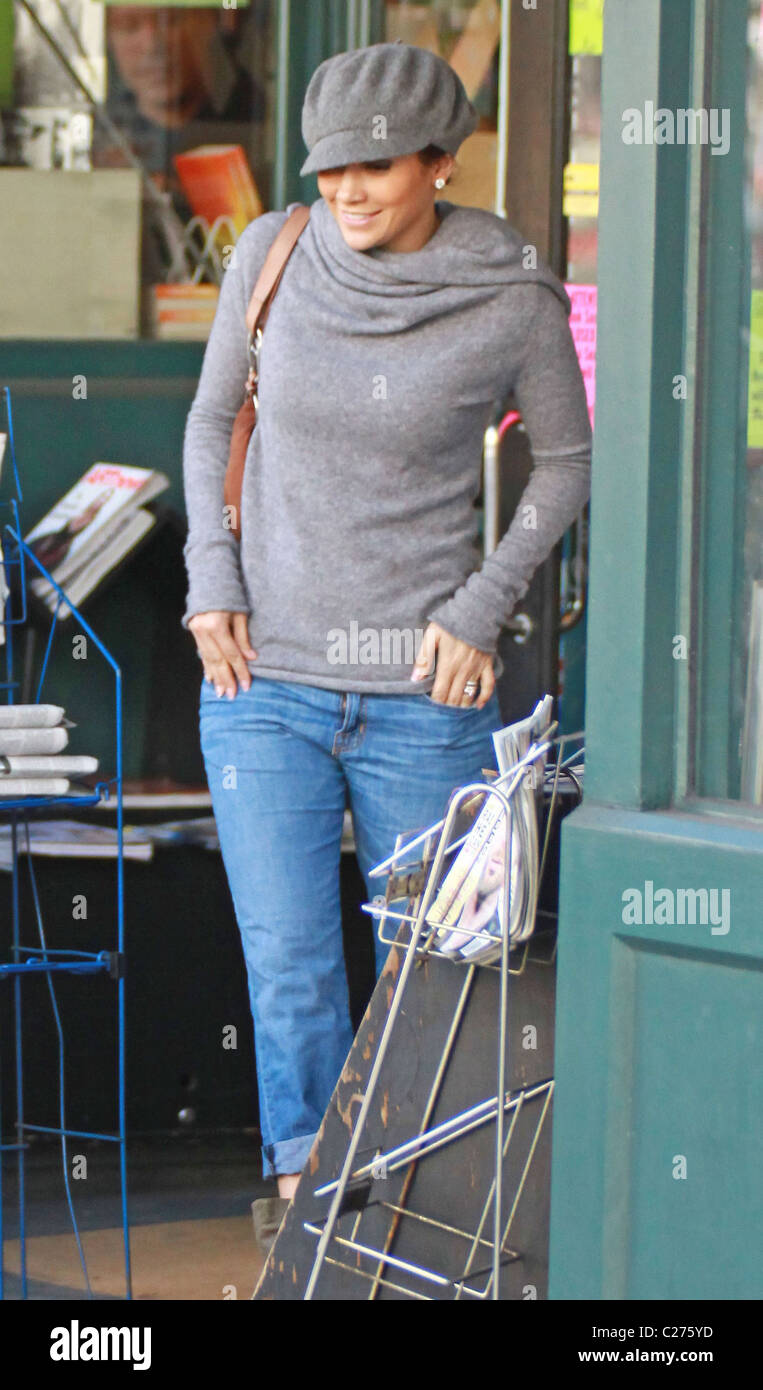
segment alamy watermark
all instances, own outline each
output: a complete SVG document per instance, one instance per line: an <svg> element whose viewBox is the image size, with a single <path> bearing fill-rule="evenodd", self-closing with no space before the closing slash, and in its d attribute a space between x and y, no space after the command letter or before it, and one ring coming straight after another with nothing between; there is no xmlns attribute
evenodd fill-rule
<svg viewBox="0 0 763 1390"><path fill-rule="evenodd" d="M351 620L348 628L331 628L327 634L327 662L344 666L361 665L402 665L409 666L414 663L425 632L425 628L389 628L359 627L357 620Z"/></svg>
<svg viewBox="0 0 763 1390"><path fill-rule="evenodd" d="M638 108L626 108L622 114L622 142L629 145L672 145L693 144L710 145L713 156L728 154L730 147L730 108L677 108L655 107L654 101L645 101L643 111Z"/></svg>
<svg viewBox="0 0 763 1390"><path fill-rule="evenodd" d="M658 925L695 925L710 926L712 935L727 935L730 928L730 889L686 888L655 888L653 880L646 880L642 889L631 887L622 892L622 921L627 926Z"/></svg>
<svg viewBox="0 0 763 1390"><path fill-rule="evenodd" d="M71 1319L69 1325L59 1325L52 1328L50 1335L50 1360L55 1361L75 1362L84 1361L118 1361L131 1362L133 1370L143 1371L151 1368L151 1327L103 1326L80 1325L79 1319Z"/></svg>

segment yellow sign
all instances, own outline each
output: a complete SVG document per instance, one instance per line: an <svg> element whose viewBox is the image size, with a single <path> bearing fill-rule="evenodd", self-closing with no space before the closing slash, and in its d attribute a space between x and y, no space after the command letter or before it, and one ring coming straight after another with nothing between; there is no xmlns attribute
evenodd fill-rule
<svg viewBox="0 0 763 1390"><path fill-rule="evenodd" d="M570 0L569 13L569 53L575 55L601 55L603 46L603 18L604 0Z"/></svg>
<svg viewBox="0 0 763 1390"><path fill-rule="evenodd" d="M748 394L748 448L763 448L763 290L753 290L751 299Z"/></svg>
<svg viewBox="0 0 763 1390"><path fill-rule="evenodd" d="M563 196L563 214L568 217L597 217L599 206L599 166L595 164L584 164L568 164L564 171Z"/></svg>

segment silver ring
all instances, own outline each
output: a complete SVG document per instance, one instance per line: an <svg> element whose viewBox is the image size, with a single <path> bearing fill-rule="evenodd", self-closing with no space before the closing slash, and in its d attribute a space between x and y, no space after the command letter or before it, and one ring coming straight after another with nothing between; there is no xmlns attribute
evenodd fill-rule
<svg viewBox="0 0 763 1390"><path fill-rule="evenodd" d="M464 690L464 694L473 694L477 687L477 682L471 681L465 684Z"/></svg>

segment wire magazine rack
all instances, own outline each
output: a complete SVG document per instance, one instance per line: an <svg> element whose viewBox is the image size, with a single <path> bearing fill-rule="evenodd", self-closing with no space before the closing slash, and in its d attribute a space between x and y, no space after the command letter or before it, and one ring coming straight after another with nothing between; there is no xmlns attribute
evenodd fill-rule
<svg viewBox="0 0 763 1390"><path fill-rule="evenodd" d="M94 1297L72 1195L68 1142L71 1138L116 1144L119 1157L120 1205L126 1299L132 1298L127 1189L126 1150L123 803L122 798L122 678L119 666L92 628L22 538L19 510L22 494L16 462L10 392L5 386L5 412L15 495L0 502L0 518L9 516L0 529L2 544L0 575L16 583L6 584L0 615L5 640L4 679L0 679L0 702L12 705L31 674L22 670L21 679L16 675L15 632L23 633L29 619L28 570L49 583L57 596L32 703L40 703L62 605L110 668L114 682L114 736L115 776L83 790L62 795L4 796L0 800L0 815L11 821L11 886L10 959L0 958L0 1003L7 988L13 995L13 1064L16 1111L14 1142L3 1142L2 1095L0 1099L0 1301L5 1297L5 1250L3 1164L6 1155L15 1155L18 1202L17 1226L20 1299L29 1297L27 1257L27 1150L34 1135L57 1136L60 1142L63 1186L87 1298ZM49 946L46 935L29 831L29 818L38 810L91 806L114 799L117 821L115 868L114 939L109 947L95 952ZM66 1125L64 1028L55 986L56 978L61 975L110 977L116 984L116 1132L104 1133L73 1129ZM47 981L58 1051L58 1124L40 1124L27 1118L24 1069L23 980L40 975ZM20 835L25 835L26 860L38 943L32 946L22 943Z"/></svg>
<svg viewBox="0 0 763 1390"><path fill-rule="evenodd" d="M376 918L379 939L405 953L339 1176L313 1191L314 1202L329 1206L324 1217L303 1222L304 1230L318 1242L304 1297L308 1301L320 1292L321 1273L328 1264L367 1282L370 1301L382 1290L418 1301L475 1299L481 1301L501 1299L501 1272L523 1256L511 1239L515 1218L547 1119L554 1089L553 1075L525 1085L507 1090L507 1043L512 977L522 976L530 965L553 968L556 955L556 912L536 905L522 941L512 941L504 928L497 953L472 961L442 952L441 933L426 921L446 856L458 851L466 836L455 832L459 819L498 798L511 829L504 843L503 924L511 923L511 862L515 799L523 778L533 777L546 818L538 855L538 885L547 869L549 845L562 808L562 793L572 791L575 805L581 800L580 769L584 755L582 732L553 739L554 724L510 770L494 780L465 785L452 794L444 819L420 834L398 834L393 855L370 871L372 876L386 875L385 892L362 906ZM385 1150L367 1137L369 1115L385 1057L405 1011L406 992L414 972L425 957L436 958L464 974L415 1132ZM482 971L498 972L495 1085L493 1094L434 1124L433 1119L476 975ZM476 1224L467 1230L447 1211L434 1216L414 1209L409 1198L419 1165L451 1144L490 1125L495 1129L490 1170L481 1174L481 1206ZM420 1263L396 1254L396 1241L405 1223L426 1227L443 1257L440 1266ZM387 1199L390 1175L397 1175L394 1200ZM489 935L481 929L467 932L476 939Z"/></svg>

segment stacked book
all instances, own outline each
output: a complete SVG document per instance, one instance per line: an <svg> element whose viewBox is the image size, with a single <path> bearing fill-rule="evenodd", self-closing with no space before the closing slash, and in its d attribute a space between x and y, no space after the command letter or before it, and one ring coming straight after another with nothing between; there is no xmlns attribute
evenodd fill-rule
<svg viewBox="0 0 763 1390"><path fill-rule="evenodd" d="M156 339L207 339L214 319L219 297L219 289L217 285L198 283L154 284L150 304L151 330Z"/></svg>
<svg viewBox="0 0 763 1390"><path fill-rule="evenodd" d="M427 923L435 929L436 949L442 954L467 961L489 963L500 956L505 934L513 947L526 939L534 929L539 887L539 830L543 796L544 743L550 734L553 700L545 695L531 715L492 734L499 769L498 784L511 803L508 814L500 798L486 793L481 811L441 881L427 913ZM511 879L507 884L507 862Z"/></svg>
<svg viewBox="0 0 763 1390"><path fill-rule="evenodd" d="M27 535L25 541L39 561L65 591L72 604L78 605L155 524L156 518L144 505L169 486L169 479L157 470L100 462L93 465L79 481ZM44 577L31 577L31 589L53 611L59 603L58 591ZM71 608L62 600L57 615L63 619L70 614Z"/></svg>
<svg viewBox="0 0 763 1390"><path fill-rule="evenodd" d="M238 237L248 224L264 212L263 204L242 146L220 144L200 146L173 156L173 161L190 207L195 215L202 217L211 229L218 219L225 218L232 226Z"/></svg>
<svg viewBox="0 0 763 1390"><path fill-rule="evenodd" d="M69 793L72 780L92 773L98 768L98 760L91 756L62 754L67 745L72 722L65 718L63 706L48 704L19 704L0 706L0 797L61 796Z"/></svg>

